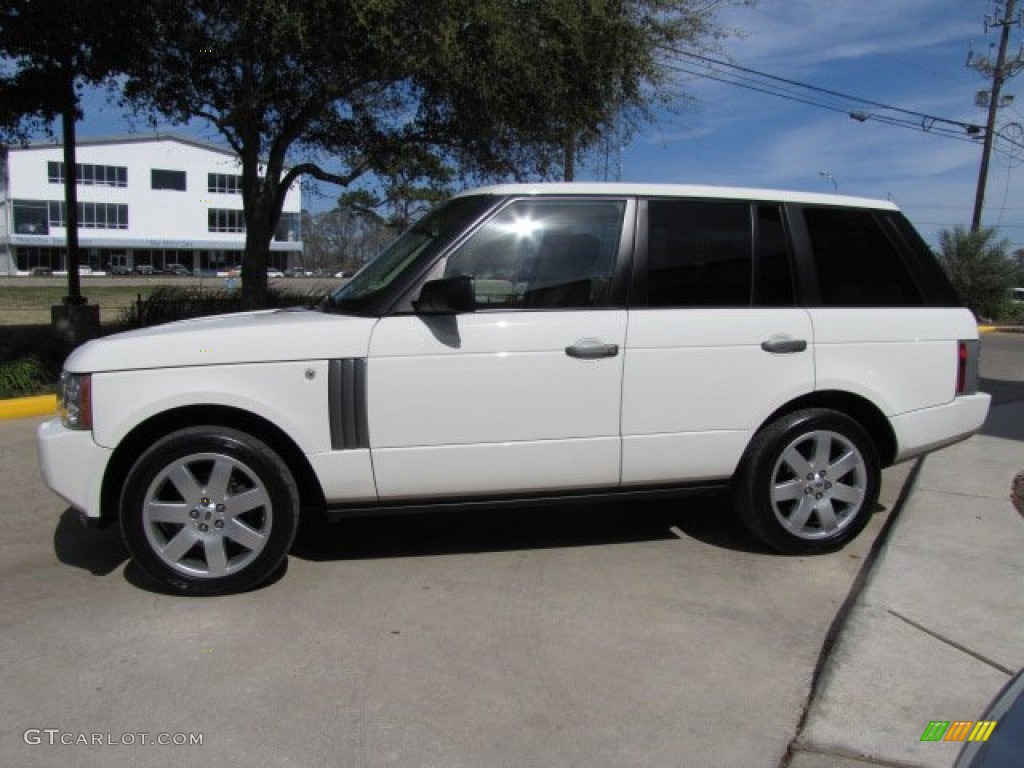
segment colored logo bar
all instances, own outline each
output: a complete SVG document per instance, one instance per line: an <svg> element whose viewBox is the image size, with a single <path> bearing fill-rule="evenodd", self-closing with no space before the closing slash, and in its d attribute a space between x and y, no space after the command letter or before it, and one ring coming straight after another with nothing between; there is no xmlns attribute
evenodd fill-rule
<svg viewBox="0 0 1024 768"><path fill-rule="evenodd" d="M973 741L988 741L998 721L930 721L919 741L926 742L947 741L952 742Z"/></svg>

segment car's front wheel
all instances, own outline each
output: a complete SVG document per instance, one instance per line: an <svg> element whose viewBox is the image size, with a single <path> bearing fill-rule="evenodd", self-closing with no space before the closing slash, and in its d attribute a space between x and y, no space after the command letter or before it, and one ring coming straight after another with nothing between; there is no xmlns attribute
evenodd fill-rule
<svg viewBox="0 0 1024 768"><path fill-rule="evenodd" d="M752 440L733 479L732 488L733 503L741 520L754 535L775 549L792 554L815 554L836 550L856 536L868 522L876 503L880 485L880 467L875 446L871 438L859 424L843 414L829 409L806 409L786 415L764 427Z"/></svg>
<svg viewBox="0 0 1024 768"><path fill-rule="evenodd" d="M299 498L295 482L286 464L269 446L252 436L233 429L212 426L183 429L160 439L140 457L128 475L121 498L120 518L124 539L135 561L146 572L172 591L191 594L221 594L251 589L267 579L283 561L293 541L298 523Z"/></svg>

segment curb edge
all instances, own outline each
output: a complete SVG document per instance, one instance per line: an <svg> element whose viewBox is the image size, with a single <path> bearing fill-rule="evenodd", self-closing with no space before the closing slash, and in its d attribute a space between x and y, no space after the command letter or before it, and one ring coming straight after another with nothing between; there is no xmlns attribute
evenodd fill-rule
<svg viewBox="0 0 1024 768"><path fill-rule="evenodd" d="M0 420L5 420L55 414L57 409L57 398L55 394L44 395L4 400L0 400Z"/></svg>

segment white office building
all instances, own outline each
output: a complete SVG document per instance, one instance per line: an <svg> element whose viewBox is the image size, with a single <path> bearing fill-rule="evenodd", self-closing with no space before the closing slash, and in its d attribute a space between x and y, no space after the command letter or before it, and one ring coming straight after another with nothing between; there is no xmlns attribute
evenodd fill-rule
<svg viewBox="0 0 1024 768"><path fill-rule="evenodd" d="M163 270L166 265L179 264L204 272L222 271L240 263L245 235L241 187L241 164L234 153L205 143L171 135L144 135L109 139L81 140L77 142L78 220L82 270L107 271L115 268ZM55 143L42 143L7 148L6 156L0 154L0 274L24 274L42 270L66 270L66 234L63 147ZM282 269L300 261L302 246L300 228L301 194L297 183L287 194L280 223L271 246L271 266Z"/></svg>

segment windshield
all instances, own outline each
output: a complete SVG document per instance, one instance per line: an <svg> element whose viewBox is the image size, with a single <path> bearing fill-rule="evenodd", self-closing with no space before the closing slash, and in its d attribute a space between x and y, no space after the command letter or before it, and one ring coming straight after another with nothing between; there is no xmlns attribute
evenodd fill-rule
<svg viewBox="0 0 1024 768"><path fill-rule="evenodd" d="M397 286L401 277L414 265L429 261L445 246L460 234L495 201L491 196L472 196L453 199L436 208L395 240L352 278L328 297L325 307L330 310L359 310L387 292L393 286Z"/></svg>

